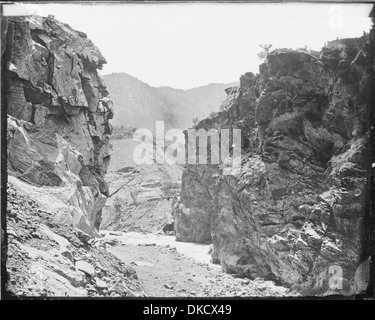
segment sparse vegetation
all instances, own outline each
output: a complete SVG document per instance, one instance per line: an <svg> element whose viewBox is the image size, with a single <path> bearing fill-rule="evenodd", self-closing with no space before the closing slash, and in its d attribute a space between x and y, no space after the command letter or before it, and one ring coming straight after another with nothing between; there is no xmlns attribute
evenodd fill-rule
<svg viewBox="0 0 375 320"><path fill-rule="evenodd" d="M262 51L258 53L258 57L262 60L266 59L269 53L269 51L272 46L272 44L265 44L261 45L258 45L263 49Z"/></svg>
<svg viewBox="0 0 375 320"><path fill-rule="evenodd" d="M117 196L114 199L113 203L114 205L114 209L115 207L116 212L121 212L124 207L125 203L125 202L121 197Z"/></svg>

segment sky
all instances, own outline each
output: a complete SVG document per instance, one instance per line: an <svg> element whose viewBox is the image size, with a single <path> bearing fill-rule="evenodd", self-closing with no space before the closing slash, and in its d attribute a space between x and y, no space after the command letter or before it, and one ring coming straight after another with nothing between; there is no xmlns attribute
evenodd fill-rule
<svg viewBox="0 0 375 320"><path fill-rule="evenodd" d="M261 62L257 56L261 44L272 44L272 49L281 48L300 48L305 46L314 50L320 50L325 42L336 38L357 37L370 30L372 21L368 18L372 4L345 4L269 3L265 4L243 3L139 3L105 4L96 2L88 4L26 4L4 5L4 15L25 14L53 15L62 22L67 23L74 29L85 32L106 58L107 63L99 73L125 72L153 86L167 86L183 89L191 88L212 83L229 83L238 80L241 75L249 71L256 73Z"/></svg>

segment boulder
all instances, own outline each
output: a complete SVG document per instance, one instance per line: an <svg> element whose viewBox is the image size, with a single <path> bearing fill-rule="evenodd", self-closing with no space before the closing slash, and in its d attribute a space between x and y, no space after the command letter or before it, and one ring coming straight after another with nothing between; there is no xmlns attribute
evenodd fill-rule
<svg viewBox="0 0 375 320"><path fill-rule="evenodd" d="M93 266L89 263L83 260L80 260L76 262L75 266L78 270L83 272L91 277L94 277L95 275L95 270Z"/></svg>

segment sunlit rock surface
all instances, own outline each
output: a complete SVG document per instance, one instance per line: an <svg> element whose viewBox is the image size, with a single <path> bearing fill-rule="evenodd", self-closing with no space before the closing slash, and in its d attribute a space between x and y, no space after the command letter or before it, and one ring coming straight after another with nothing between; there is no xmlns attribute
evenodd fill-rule
<svg viewBox="0 0 375 320"><path fill-rule="evenodd" d="M62 203L60 209L56 210L57 220L73 224L88 235L96 236L101 219L101 210L105 204L108 193L108 188L104 178L110 159L110 150L109 136L112 130L109 120L113 117L112 104L105 86L97 71L107 61L84 33L74 30L68 25L49 17L45 18L33 16L31 17L15 17L2 19L3 42L2 61L3 75L6 81L3 85L3 105L7 106L8 120L7 145L9 174L36 187L35 192L40 202L45 202L51 195L50 204Z"/></svg>

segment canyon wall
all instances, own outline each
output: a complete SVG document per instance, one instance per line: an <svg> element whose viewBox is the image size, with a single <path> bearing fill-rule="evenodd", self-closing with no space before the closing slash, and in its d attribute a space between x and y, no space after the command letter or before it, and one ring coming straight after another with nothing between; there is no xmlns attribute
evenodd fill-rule
<svg viewBox="0 0 375 320"><path fill-rule="evenodd" d="M266 278L291 287L306 294L354 293L363 292L367 285L369 262L369 178L368 173L371 169L369 148L371 95L372 77L371 60L375 55L367 33L362 38L337 40L327 43L320 52L282 49L271 52L259 69L259 74L245 73L240 79L240 87L227 89L228 97L223 103L217 116L200 122L195 129L241 129L241 171L235 175L223 175L223 165L188 164L183 172L181 194L174 200L173 211L175 220L176 240L203 243L213 243L212 259L228 272L252 278Z"/></svg>
<svg viewBox="0 0 375 320"><path fill-rule="evenodd" d="M53 211L57 222L72 224L82 231L92 236L97 236L101 218L101 211L108 195L108 187L104 178L110 159L110 146L109 137L112 129L109 121L113 116L112 103L105 85L97 71L107 62L100 52L87 37L84 33L74 30L68 25L58 21L51 16L46 18L34 16L27 17L5 17L2 21L2 105L7 107L7 161L9 181L35 197L41 205Z"/></svg>
<svg viewBox="0 0 375 320"><path fill-rule="evenodd" d="M3 129L6 120L6 131L2 134L6 139L7 149L1 160L7 160L7 177L3 177L3 195L8 200L2 208L2 248L2 286L4 297L76 297L99 296L104 297L143 296L136 272L107 251L106 246L114 244L99 235L102 211L108 196L108 186L104 179L110 159L110 136L112 129L109 121L113 116L112 103L105 85L97 72L106 61L99 51L84 33L74 30L68 25L58 21L53 16L2 17L2 113Z"/></svg>

